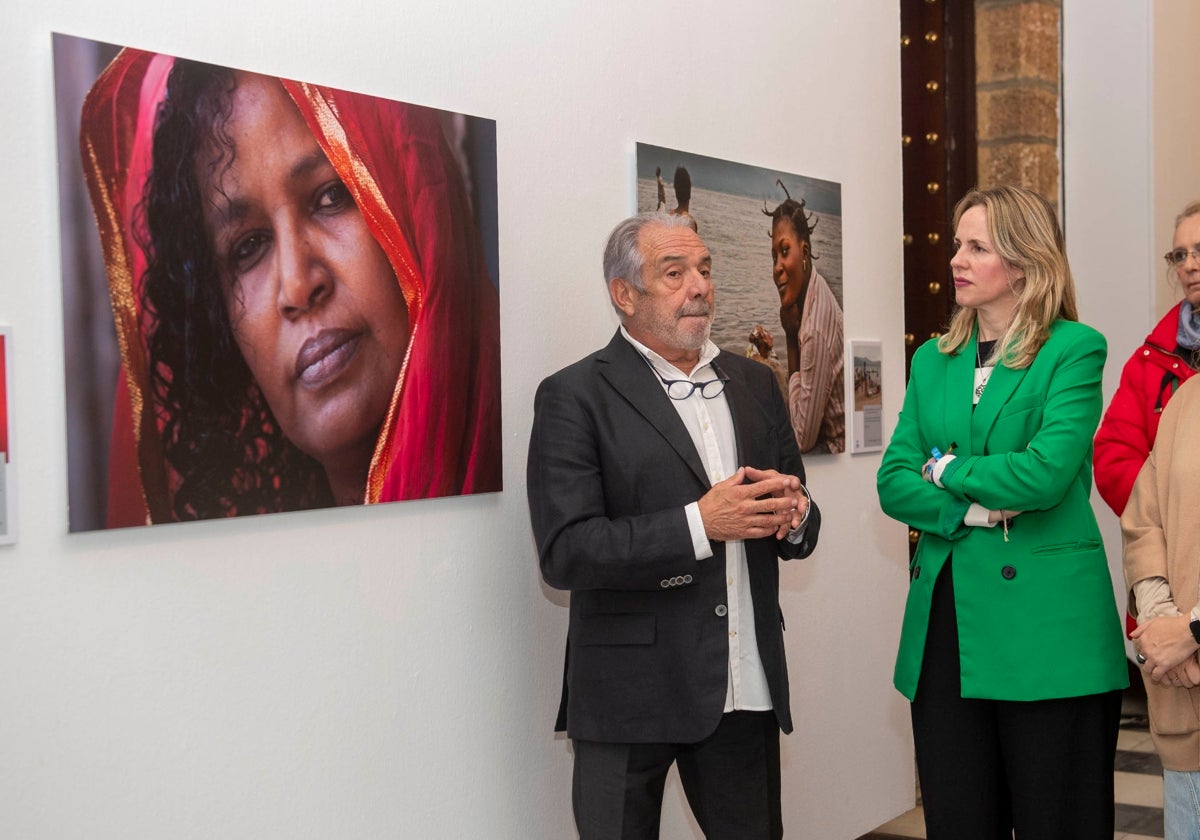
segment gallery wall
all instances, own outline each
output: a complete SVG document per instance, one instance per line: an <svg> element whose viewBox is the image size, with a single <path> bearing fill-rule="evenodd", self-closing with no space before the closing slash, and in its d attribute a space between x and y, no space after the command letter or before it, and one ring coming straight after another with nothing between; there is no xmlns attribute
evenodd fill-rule
<svg viewBox="0 0 1200 840"><path fill-rule="evenodd" d="M584 3L537 0L508 7L456 0L436 4L227 2L183 6L127 0L95 6L51 0L7 8L0 38L1 177L10 200L0 203L5 279L0 285L0 321L12 324L18 545L0 549L0 819L6 837L256 837L561 838L571 836L569 745L552 733L566 623L566 596L540 584L526 515L524 464L534 389L540 378L603 344L617 325L600 280L600 252L608 229L633 208L634 147L640 141L838 182L842 184L846 337L883 340L884 412L889 433L903 390L897 10L868 0L775 2L747 8L712 2ZM68 535L60 275L51 31L154 50L492 118L497 120L505 490L497 494L183 525ZM782 589L797 731L784 742L784 806L789 835L831 839L857 836L912 804L912 767L906 708L889 683L905 585L905 528L882 517L873 498L877 455L812 458L808 480L826 515L817 555L784 568ZM664 810L664 838L698 838L674 783Z"/></svg>
<svg viewBox="0 0 1200 840"><path fill-rule="evenodd" d="M0 822L6 835L30 838L257 837L569 838L569 745L550 731L560 684L566 598L539 583L525 510L524 464L533 390L542 376L601 345L616 325L600 283L599 253L609 227L633 208L634 143L641 141L837 181L843 185L847 337L883 339L886 432L891 430L902 392L898 68L898 13L883 3L776 2L747 9L720 3L523 3L516 9L461 1L415 5L218 2L181 8L131 0L93 6L51 0L7 7L0 37L1 174L8 198L0 207L6 278L0 284L0 320L14 326L13 384L19 543L0 550ZM68 536L61 302L50 41L51 31L144 47L497 119L506 490L495 495ZM907 712L889 682L904 587L904 529L877 512L872 481L879 457L840 455L810 462L810 483L826 511L821 547L812 559L784 568L783 591L797 732L784 741L784 801L789 835L850 839L909 806L913 794ZM1162 240L1159 202L1174 134L1164 126L1190 87L1155 69L1188 1L1106 5L1064 0L1064 207L1084 318L1104 330L1119 361L1152 324ZM665 805L664 839L698 838L674 785Z"/></svg>
<svg viewBox="0 0 1200 840"><path fill-rule="evenodd" d="M1180 295L1177 280L1167 274L1162 254L1170 249L1175 217L1185 204L1200 197L1200 157L1196 156L1194 139L1200 128L1200 109L1188 92L1200 69L1200 59L1190 47L1200 35L1200 8L1188 0L1158 0L1143 4L1106 4L1102 16L1088 0L1063 0L1063 89L1065 217L1069 254L1079 288L1081 315L1104 331L1110 342L1110 363L1106 370L1106 390L1115 390L1121 364Z"/></svg>
<svg viewBox="0 0 1200 840"><path fill-rule="evenodd" d="M1103 332L1109 343L1109 358L1105 371L1105 399L1115 391L1123 362L1142 340L1154 322L1153 276L1161 276L1153 262L1150 174L1151 139L1148 91L1150 74L1150 10L1143 4L1113 4L1100 16L1086 0L1067 0L1063 5L1063 211L1069 257L1076 282L1080 318ZM1093 490L1093 504L1108 553L1117 603L1124 607L1125 591L1121 560L1121 537L1118 519ZM1114 248L1114 224L1121 224L1120 245Z"/></svg>

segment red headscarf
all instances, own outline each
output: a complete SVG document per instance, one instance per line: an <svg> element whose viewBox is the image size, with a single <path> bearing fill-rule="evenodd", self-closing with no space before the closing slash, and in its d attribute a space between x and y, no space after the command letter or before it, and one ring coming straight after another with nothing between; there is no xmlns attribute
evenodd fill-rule
<svg viewBox="0 0 1200 840"><path fill-rule="evenodd" d="M489 278L460 172L444 138L437 110L303 83L280 80L331 163L352 194L370 230L388 257L408 305L409 347L372 460L363 501L369 503L501 490L498 293ZM146 331L149 325L141 307L141 288L147 260L133 232L150 167L154 125L174 58L125 48L92 86L83 108L81 142L85 173L100 230L123 365L116 407L110 470L108 527L172 520L169 469L163 458L157 407L148 374Z"/></svg>

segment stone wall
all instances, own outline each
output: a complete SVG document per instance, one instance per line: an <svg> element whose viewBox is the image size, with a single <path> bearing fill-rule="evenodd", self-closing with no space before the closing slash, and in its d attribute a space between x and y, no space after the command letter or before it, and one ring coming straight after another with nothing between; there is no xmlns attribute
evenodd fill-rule
<svg viewBox="0 0 1200 840"><path fill-rule="evenodd" d="M978 182L983 188L1009 182L1035 189L1058 207L1060 176L1059 146L1060 54L1061 0L975 0L977 129L978 143Z"/></svg>

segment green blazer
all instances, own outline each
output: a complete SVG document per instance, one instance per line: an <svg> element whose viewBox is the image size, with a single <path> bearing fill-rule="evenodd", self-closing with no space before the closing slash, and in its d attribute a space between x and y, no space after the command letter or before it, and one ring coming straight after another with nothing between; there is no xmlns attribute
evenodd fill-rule
<svg viewBox="0 0 1200 840"><path fill-rule="evenodd" d="M960 651L962 697L1028 700L1087 695L1127 687L1128 679L1121 629L1104 548L1090 502L1092 439L1102 411L1101 379L1106 356L1106 339L1088 326L1061 320L1052 325L1049 338L1028 368L1018 371L998 364L974 410L972 404L977 348L975 337L957 354L941 354L932 340L915 353L903 408L876 478L883 512L922 532L910 571L910 583L894 677L895 687L911 700L915 697L925 645L933 587L951 556ZM963 519L972 501L992 510L1021 510L1009 529L967 526ZM923 479L921 469L935 445L944 453L954 444L954 458L940 476L944 489Z"/></svg>

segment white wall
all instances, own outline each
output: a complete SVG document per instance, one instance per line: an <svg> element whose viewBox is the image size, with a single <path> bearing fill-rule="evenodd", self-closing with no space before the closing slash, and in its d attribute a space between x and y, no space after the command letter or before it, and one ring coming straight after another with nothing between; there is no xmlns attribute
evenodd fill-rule
<svg viewBox="0 0 1200 840"><path fill-rule="evenodd" d="M248 837L564 838L571 835L568 745L552 735L566 622L565 599L539 584L524 499L524 465L533 390L541 377L604 343L616 324L599 282L601 244L611 224L632 210L633 150L637 139L843 183L847 337L882 338L889 433L903 389L897 8L867 0L776 2L749 7L719 2L567 2L317 3L306 0L177 4L130 0L93 4L48 0L7 5L1 30L0 228L5 258L0 317L15 327L14 387L20 543L0 554L0 835L23 838ZM50 31L136 46L492 117L498 122L506 491L499 495L68 536L61 326ZM783 589L798 732L785 741L785 810L789 835L817 838L855 837L912 804L911 756L906 709L889 682L905 587L905 529L879 514L872 483L878 456L815 459L808 474L826 515L818 556L785 568ZM696 838L673 788L664 814L664 838Z"/></svg>
<svg viewBox="0 0 1200 840"><path fill-rule="evenodd" d="M1064 220L1068 254L1076 282L1081 319L1105 333L1110 355L1105 370L1106 405L1118 383L1122 364L1148 333L1156 307L1152 293L1153 255L1150 177L1150 14L1146 4L1112 2L1098 15L1093 0L1063 0L1063 142ZM1123 615L1126 600L1121 558L1121 537L1118 519L1094 491L1093 504L1107 549L1117 603Z"/></svg>
<svg viewBox="0 0 1200 840"><path fill-rule="evenodd" d="M1109 394L1119 378L1120 364L1146 335L1156 308L1149 294L1153 261L1150 173L1150 92L1149 13L1145 4L1111 3L1098 15L1093 0L1063 0L1064 219L1069 256L1076 282L1082 319L1106 333L1112 357L1105 371Z"/></svg>
<svg viewBox="0 0 1200 840"><path fill-rule="evenodd" d="M1190 0L1153 0L1147 3L1108 3L1098 15L1093 0L1063 0L1064 52L1064 147L1065 217L1069 255L1078 285L1082 317L1108 335L1111 361L1106 371L1107 392L1115 389L1121 365L1166 310L1180 298L1177 281L1167 275L1161 255L1171 247L1175 215L1190 201L1200 197L1200 156L1195 153L1195 138L1200 132L1200 107L1191 91L1200 72L1200 56L1193 47L1200 35L1200 7Z"/></svg>

